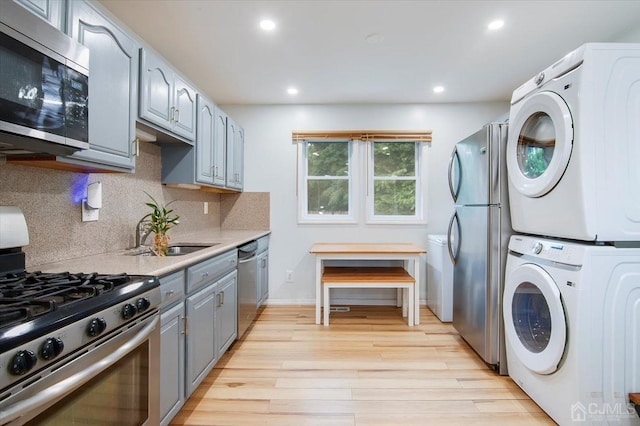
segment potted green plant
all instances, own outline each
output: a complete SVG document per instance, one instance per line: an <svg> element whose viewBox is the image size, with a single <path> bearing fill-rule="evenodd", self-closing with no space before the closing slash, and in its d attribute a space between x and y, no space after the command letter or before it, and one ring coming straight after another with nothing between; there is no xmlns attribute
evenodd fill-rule
<svg viewBox="0 0 640 426"><path fill-rule="evenodd" d="M174 226L178 224L179 216L173 213L173 210L166 208L176 200L174 200L164 205L160 205L150 194L145 191L144 192L151 200L151 202L144 203L153 210L149 215L149 231L154 232L154 251L159 256L166 256L169 244L169 236L167 235L167 231Z"/></svg>

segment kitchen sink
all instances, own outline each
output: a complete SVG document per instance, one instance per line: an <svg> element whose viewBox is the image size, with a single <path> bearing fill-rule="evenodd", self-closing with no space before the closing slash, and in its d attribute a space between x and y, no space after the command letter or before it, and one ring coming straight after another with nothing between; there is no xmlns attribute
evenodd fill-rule
<svg viewBox="0 0 640 426"><path fill-rule="evenodd" d="M179 256L192 253L203 249L212 247L217 245L221 243L182 243L178 244L170 244L168 248L167 256ZM144 247L140 249L133 249L126 254L133 256L155 256L155 253L150 249L152 248Z"/></svg>

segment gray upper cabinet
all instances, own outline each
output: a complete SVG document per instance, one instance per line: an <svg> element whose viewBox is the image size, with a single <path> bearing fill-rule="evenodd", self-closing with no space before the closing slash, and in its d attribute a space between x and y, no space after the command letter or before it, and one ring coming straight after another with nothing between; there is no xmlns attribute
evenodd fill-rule
<svg viewBox="0 0 640 426"><path fill-rule="evenodd" d="M244 133L243 129L234 121L229 116L227 119L227 145L226 168L226 186L230 188L241 190L243 189L243 175Z"/></svg>
<svg viewBox="0 0 640 426"><path fill-rule="evenodd" d="M68 18L68 29L69 35L90 49L89 92L90 103L89 124L89 137L90 149L77 152L59 160L76 164L94 166L98 169L132 172L135 166L135 121L137 108L138 52L138 45L136 41L91 5L83 1L73 1L69 3Z"/></svg>
<svg viewBox="0 0 640 426"><path fill-rule="evenodd" d="M13 2L23 7L32 13L55 27L59 30L64 32L65 28L65 0L13 0Z"/></svg>
<svg viewBox="0 0 640 426"><path fill-rule="evenodd" d="M197 94L197 128L195 148L182 144L162 144L162 180L164 184L202 185L220 188L225 188L227 161L226 157L227 143L227 115L211 101L200 94Z"/></svg>
<svg viewBox="0 0 640 426"><path fill-rule="evenodd" d="M227 122L227 114L219 108L216 107L215 114L215 121L214 130L215 134L214 138L213 155L214 177L214 185L219 186L224 186L226 182L226 160L227 138L226 130Z"/></svg>
<svg viewBox="0 0 640 426"><path fill-rule="evenodd" d="M186 82L162 59L148 50L140 49L140 67L141 71L140 80L140 108L139 112L140 118L148 124L154 125L190 143L196 139L196 90Z"/></svg>
<svg viewBox="0 0 640 426"><path fill-rule="evenodd" d="M223 187L225 183L226 119L226 115L209 100L198 93L197 123L198 127L196 142L196 157L197 161L196 170L196 181L207 184Z"/></svg>
<svg viewBox="0 0 640 426"><path fill-rule="evenodd" d="M196 181L205 184L213 184L215 179L214 153L215 137L215 126L216 118L215 111L216 109L214 104L199 94L197 96L197 124L196 147Z"/></svg>

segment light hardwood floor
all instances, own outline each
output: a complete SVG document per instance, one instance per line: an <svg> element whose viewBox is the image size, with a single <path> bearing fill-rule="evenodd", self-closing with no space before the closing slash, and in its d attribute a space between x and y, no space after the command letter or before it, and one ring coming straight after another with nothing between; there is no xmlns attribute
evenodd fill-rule
<svg viewBox="0 0 640 426"><path fill-rule="evenodd" d="M385 307L353 307L349 313L331 313L330 327L314 324L315 315L314 306L268 306L261 312L245 337L234 344L188 401L173 421L172 425L276 425L291 426L458 425L555 425L553 421L508 377L501 377L488 368L466 344L450 324L443 324L426 308L421 308L421 325L413 327L407 326L399 308Z"/></svg>

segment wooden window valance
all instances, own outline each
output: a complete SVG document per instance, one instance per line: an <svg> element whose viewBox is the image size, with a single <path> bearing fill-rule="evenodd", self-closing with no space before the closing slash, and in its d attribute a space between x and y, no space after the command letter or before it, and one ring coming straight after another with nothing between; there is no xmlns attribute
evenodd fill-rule
<svg viewBox="0 0 640 426"><path fill-rule="evenodd" d="M431 130L420 131L386 130L343 130L341 131L292 131L292 140L295 142L300 142L312 140L316 141L321 140L350 140L352 139L366 141L383 141L388 142L392 141L428 142L432 142Z"/></svg>

